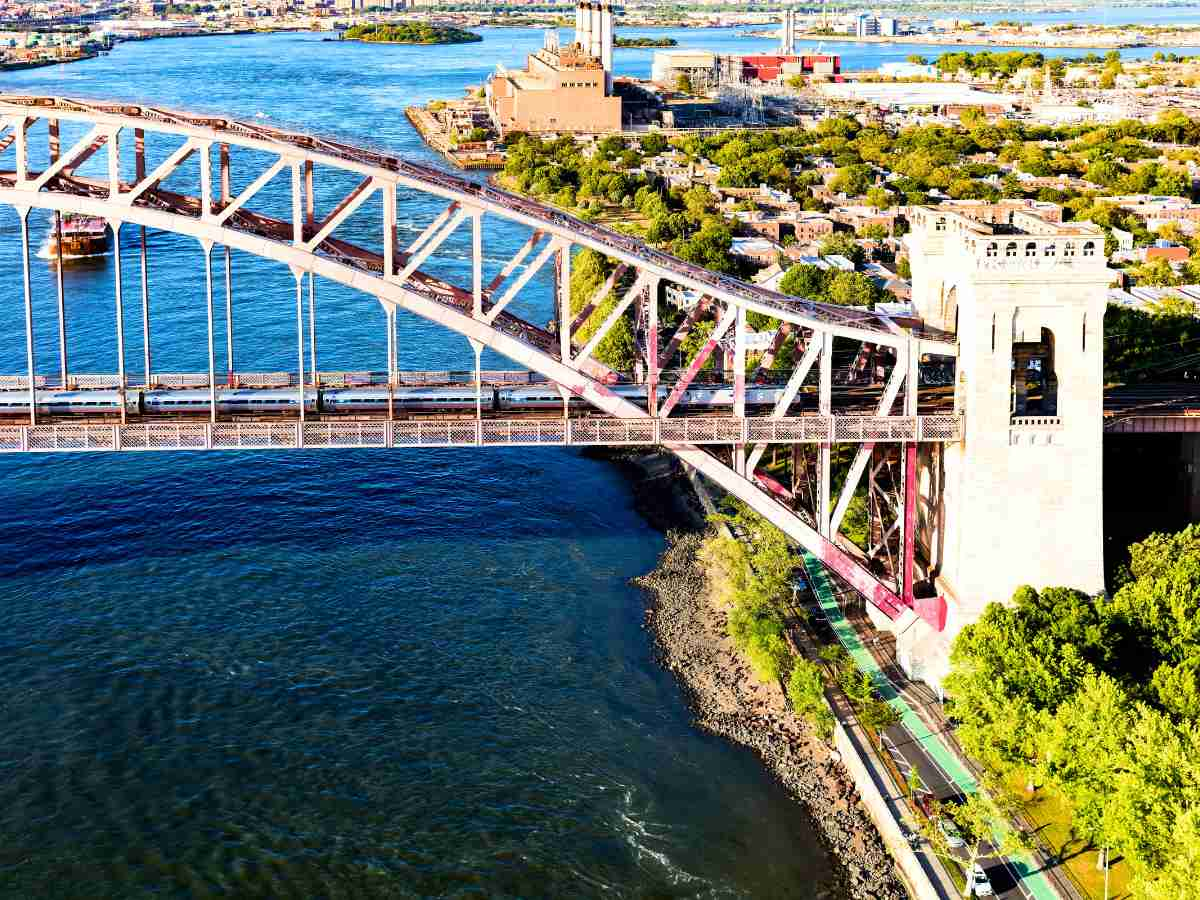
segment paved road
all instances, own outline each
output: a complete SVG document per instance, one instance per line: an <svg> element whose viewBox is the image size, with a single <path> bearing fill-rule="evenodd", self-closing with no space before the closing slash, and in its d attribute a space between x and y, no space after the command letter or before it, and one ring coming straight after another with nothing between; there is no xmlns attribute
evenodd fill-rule
<svg viewBox="0 0 1200 900"><path fill-rule="evenodd" d="M978 790L978 784L973 774L951 747L945 736L930 727L916 711L917 700L886 673L870 650L865 646L851 623L845 618L831 579L813 555L806 551L802 552L811 585L821 611L833 632L859 668L870 675L879 693L900 714L900 723L884 731L899 770L904 774L914 765L922 781L939 800L953 801ZM1041 867L1031 858L1004 858L992 855L981 861L997 895L1006 899L1055 900L1060 896Z"/></svg>

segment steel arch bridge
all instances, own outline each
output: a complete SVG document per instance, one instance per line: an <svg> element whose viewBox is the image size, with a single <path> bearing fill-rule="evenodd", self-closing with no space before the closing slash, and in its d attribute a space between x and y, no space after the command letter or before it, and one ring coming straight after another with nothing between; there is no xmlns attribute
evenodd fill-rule
<svg viewBox="0 0 1200 900"><path fill-rule="evenodd" d="M149 449L263 447L658 443L809 548L891 619L911 608L940 629L946 619L943 599L916 600L912 584L917 508L917 443L960 440L962 419L956 414L920 415L918 363L924 355L954 357L957 346L944 335L906 330L884 315L788 297L687 263L627 236L505 191L369 149L255 123L129 104L0 94L0 160L0 202L16 209L21 221L28 372L11 385L28 391L28 424L0 426L0 450ZM202 423L126 423L107 425L39 424L30 277L28 217L34 208L101 217L119 240L123 224L142 228L142 322L146 334L143 384L152 384L145 264L145 228L194 237L204 250L207 297L210 421ZM480 355L484 346L547 378L567 401L574 397L610 417L498 423L478 416L469 424L392 421L359 424L305 420L306 378L316 388L313 276L331 280L381 301L388 321L388 385L395 385L395 312L404 310L465 337L475 350L477 399ZM299 422L251 425L217 421L212 252L221 246L287 265L295 277ZM783 323L764 361L767 366L790 333L798 359L778 399L764 416L746 414L746 320L754 312ZM833 341L854 344L860 360L885 358L891 366L866 415L843 415L833 406ZM733 368L732 417L692 420L671 413L721 341L730 346ZM613 390L617 375L594 359L596 347L623 315L635 317L644 406ZM582 310L573 314L569 297L572 249L589 247L616 264L608 280ZM508 309L534 276L550 263L556 268L556 320L545 329L524 321ZM499 219L529 229L528 239L488 284L483 277L485 222ZM422 269L462 225L471 233L471 284L459 287ZM864 555L838 535L844 516L865 472L871 480L871 551ZM401 247L397 235L398 191L437 199L446 206L411 243ZM677 285L702 297L662 346L657 300L661 284ZM664 367L696 323L707 316L717 320L701 350L673 384L661 384ZM380 252L334 236L377 193L383 213L376 223ZM792 445L792 491L758 470L764 451L771 443ZM313 186L318 173L355 182L328 213L318 217ZM125 360L119 251L115 256L117 387L123 394L131 383ZM831 492L831 448L842 441L858 445L836 502ZM252 210L276 178L290 185L290 216ZM617 289L617 304L581 346L576 333L604 298ZM816 415L788 416L810 374L816 375ZM253 181L234 193L231 175L235 155L252 157ZM61 384L68 385L62 279L58 266ZM816 458L803 466L812 503L800 505L796 460L810 446ZM107 177L85 176L78 171L91 157L107 161ZM303 285L309 277L310 357L306 366ZM187 176L190 189L168 192L163 182ZM61 139L64 124L84 133L67 147ZM34 148L48 160L40 171L30 167Z"/></svg>

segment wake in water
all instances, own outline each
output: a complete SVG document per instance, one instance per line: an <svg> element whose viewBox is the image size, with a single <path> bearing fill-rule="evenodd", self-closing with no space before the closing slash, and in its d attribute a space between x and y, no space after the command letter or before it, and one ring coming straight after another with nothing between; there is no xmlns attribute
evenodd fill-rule
<svg viewBox="0 0 1200 900"><path fill-rule="evenodd" d="M65 262L78 260L100 258L111 255L111 249L97 253L81 254L63 253L61 258ZM58 257L56 253L51 253L50 247L51 243L48 238L34 254L37 258L49 261L57 261Z"/></svg>

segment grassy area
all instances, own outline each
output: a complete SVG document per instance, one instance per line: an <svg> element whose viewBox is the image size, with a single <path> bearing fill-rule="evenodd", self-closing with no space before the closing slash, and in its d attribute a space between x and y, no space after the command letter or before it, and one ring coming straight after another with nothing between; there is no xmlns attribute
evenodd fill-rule
<svg viewBox="0 0 1200 900"><path fill-rule="evenodd" d="M1027 792L1019 777L1009 780L1008 786L1024 801L1021 811L1033 824L1041 841L1050 849L1051 853L1064 858L1063 867L1073 876L1075 883L1091 897L1101 900L1104 896L1104 870L1097 868L1098 851L1090 847L1087 841L1076 835L1071 825L1072 811L1069 802L1054 788L1045 786L1032 793ZM1131 886L1133 875L1131 868L1122 858L1114 857L1109 873L1108 897L1113 900L1132 897Z"/></svg>

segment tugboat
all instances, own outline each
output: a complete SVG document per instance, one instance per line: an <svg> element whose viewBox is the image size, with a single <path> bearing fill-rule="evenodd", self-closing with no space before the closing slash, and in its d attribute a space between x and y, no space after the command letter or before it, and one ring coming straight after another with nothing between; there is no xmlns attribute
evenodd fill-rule
<svg viewBox="0 0 1200 900"><path fill-rule="evenodd" d="M109 232L106 221L102 218L71 213L62 214L61 233L61 254L64 259L86 257L102 255L108 252L109 242ZM51 228L47 242L45 256L50 259L57 259L59 255L59 232L55 225L55 218L53 213L50 218Z"/></svg>

